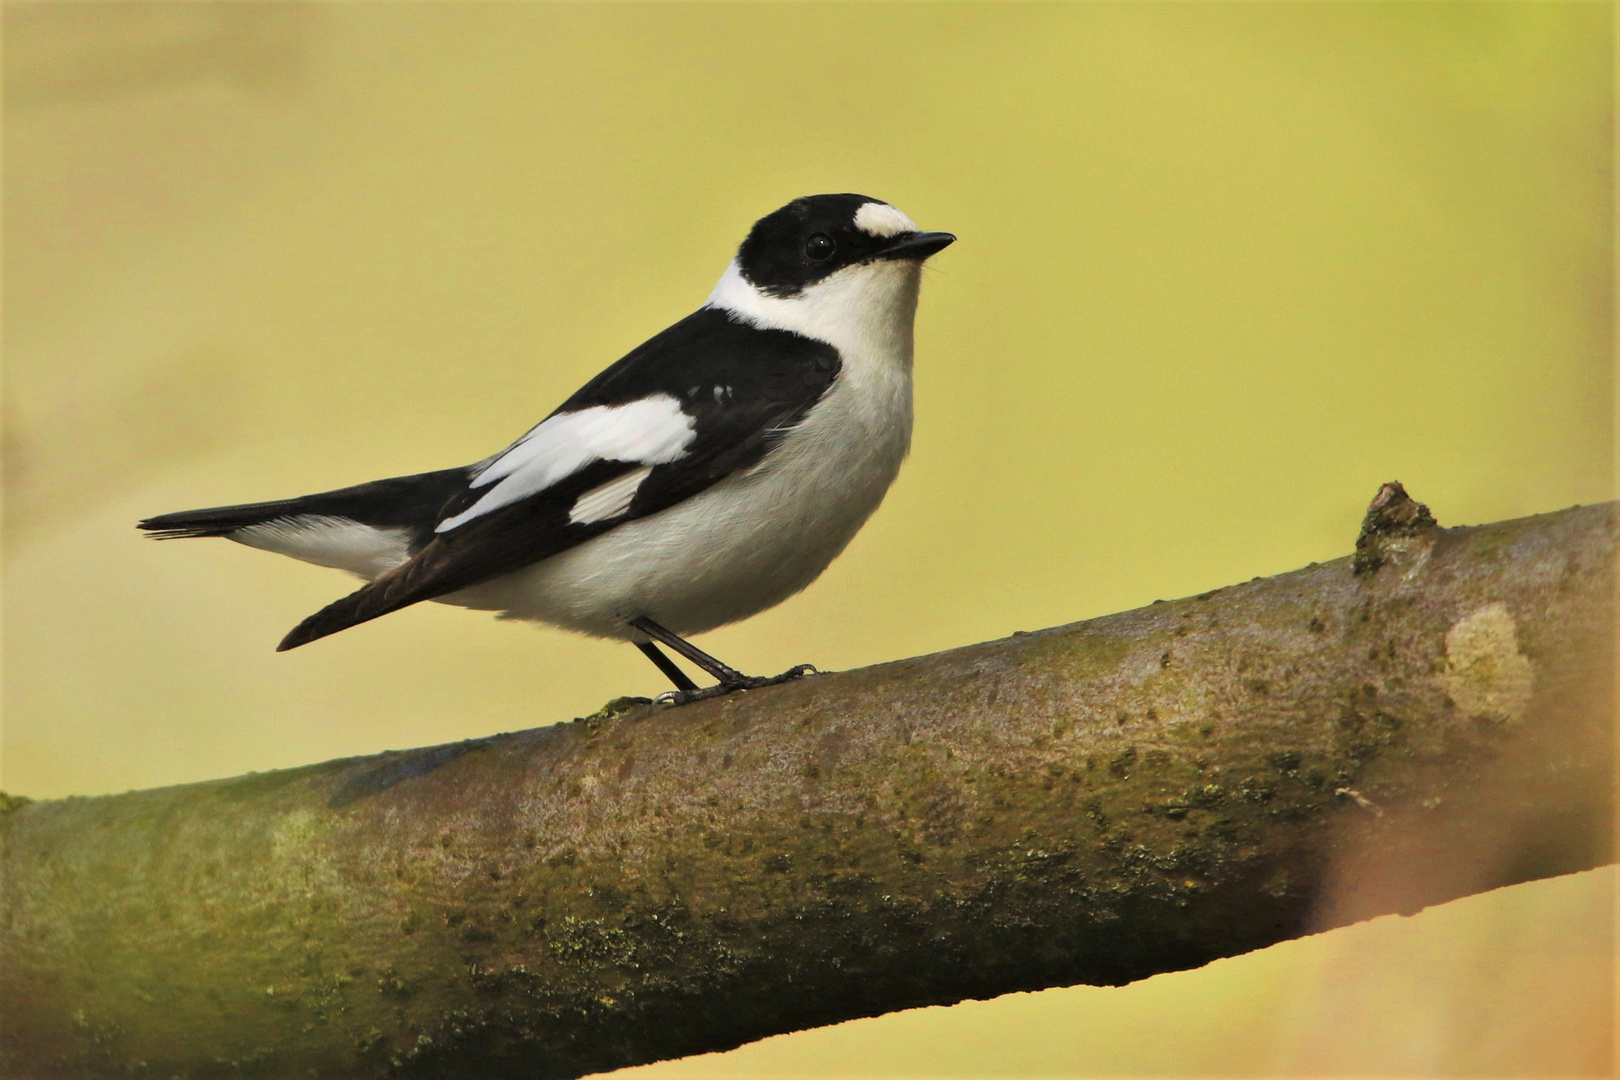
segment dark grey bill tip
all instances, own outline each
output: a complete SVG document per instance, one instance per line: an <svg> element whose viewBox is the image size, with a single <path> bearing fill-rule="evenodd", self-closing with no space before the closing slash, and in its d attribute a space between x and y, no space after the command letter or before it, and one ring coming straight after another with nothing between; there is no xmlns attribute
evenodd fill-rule
<svg viewBox="0 0 1620 1080"><path fill-rule="evenodd" d="M957 239L955 235L947 232L920 232L898 237L895 242L876 253L873 257L881 259L925 259L949 246Z"/></svg>

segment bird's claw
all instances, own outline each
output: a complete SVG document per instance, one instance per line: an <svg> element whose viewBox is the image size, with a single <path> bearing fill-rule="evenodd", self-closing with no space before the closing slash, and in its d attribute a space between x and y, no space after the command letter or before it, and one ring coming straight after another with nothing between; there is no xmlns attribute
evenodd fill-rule
<svg viewBox="0 0 1620 1080"><path fill-rule="evenodd" d="M723 696L736 691L756 689L798 680L809 675L823 673L814 664L799 664L776 676L770 677L743 676L738 680L690 691L668 691L654 699L656 704L678 706Z"/></svg>

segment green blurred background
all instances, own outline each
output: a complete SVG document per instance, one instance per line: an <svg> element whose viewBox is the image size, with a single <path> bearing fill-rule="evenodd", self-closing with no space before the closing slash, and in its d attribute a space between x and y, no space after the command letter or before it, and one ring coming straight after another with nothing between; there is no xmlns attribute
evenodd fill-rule
<svg viewBox="0 0 1620 1080"><path fill-rule="evenodd" d="M853 189L962 238L928 270L919 319L915 450L885 506L820 582L779 609L701 641L744 670L856 666L1136 606L1345 554L1377 484L1398 477L1448 525L1498 519L1613 498L1613 8L1601 3L1003 5L6 4L4 29L5 549L3 789L35 797L123 791L480 735L580 716L614 695L664 689L634 650L427 604L286 656L271 651L282 632L353 584L344 576L224 543L148 544L131 527L151 513L294 494L477 460L517 435L601 367L702 301L751 221L797 194ZM1614 874L1604 871L1504 891L1122 988L1055 991L860 1022L637 1072L651 1076L1606 1073L1612 1068Z"/></svg>

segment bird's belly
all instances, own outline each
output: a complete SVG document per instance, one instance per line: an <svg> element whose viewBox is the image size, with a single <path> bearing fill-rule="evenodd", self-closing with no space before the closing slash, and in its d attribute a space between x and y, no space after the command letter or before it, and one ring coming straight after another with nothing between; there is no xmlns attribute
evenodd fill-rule
<svg viewBox="0 0 1620 1080"><path fill-rule="evenodd" d="M442 598L445 603L502 611L506 617L538 621L597 636L626 639L636 636L627 625L632 618L648 617L680 635L700 633L763 611L808 586L843 549L878 506L895 477L910 442L909 393L902 416L867 439L850 439L836 417L810 417L754 472L734 475L672 508L626 524L538 564Z"/></svg>

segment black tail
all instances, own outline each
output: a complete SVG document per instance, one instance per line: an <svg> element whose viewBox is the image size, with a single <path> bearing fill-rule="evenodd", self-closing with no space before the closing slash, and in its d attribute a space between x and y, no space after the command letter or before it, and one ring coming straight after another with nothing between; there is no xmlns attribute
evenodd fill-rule
<svg viewBox="0 0 1620 1080"><path fill-rule="evenodd" d="M227 536L239 529L284 517L288 517L311 512L302 507L303 499L290 499L281 501L238 505L166 514L140 521L137 526L158 540Z"/></svg>
<svg viewBox="0 0 1620 1080"><path fill-rule="evenodd" d="M161 515L138 522L138 527L157 539L167 539L229 536L238 530L276 520L316 515L339 517L380 528L401 527L423 530L430 536L441 506L466 487L469 472L465 467L389 479L292 499L218 507Z"/></svg>
<svg viewBox="0 0 1620 1080"><path fill-rule="evenodd" d="M307 618L285 636L277 651L286 651L421 601L443 595L487 577L477 569L477 564L458 559L455 542L437 537L406 562L394 568L353 593L334 602Z"/></svg>
<svg viewBox="0 0 1620 1080"><path fill-rule="evenodd" d="M423 597L399 595L398 589L390 590L389 586L397 583L386 577L332 603L305 619L286 635L276 648L278 652L287 651L410 605Z"/></svg>

